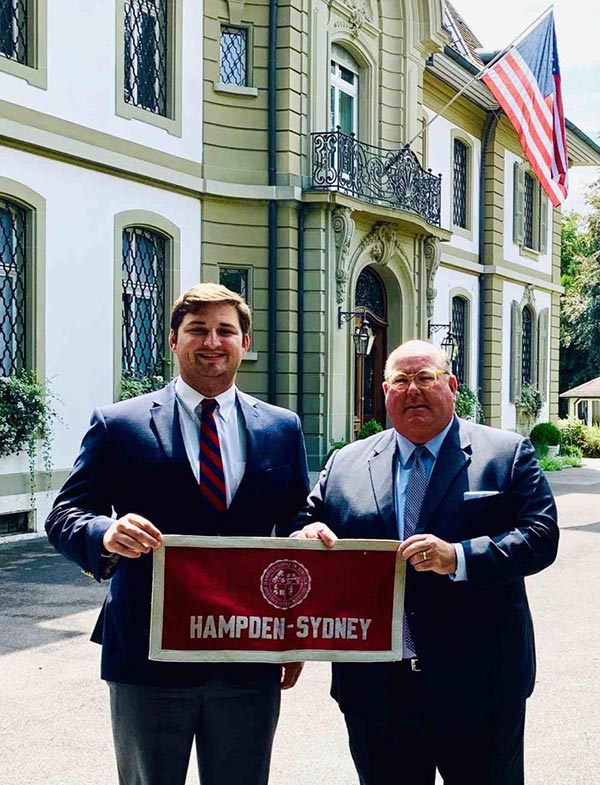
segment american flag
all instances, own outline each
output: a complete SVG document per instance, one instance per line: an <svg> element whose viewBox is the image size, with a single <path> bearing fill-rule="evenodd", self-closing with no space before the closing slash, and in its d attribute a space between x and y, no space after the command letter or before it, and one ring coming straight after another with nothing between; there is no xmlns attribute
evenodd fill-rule
<svg viewBox="0 0 600 785"><path fill-rule="evenodd" d="M553 13L549 12L522 40L512 47L494 64L482 74L482 79L507 115L518 134L525 155L545 192L554 206L559 206L567 196L568 168L565 123L562 100L560 73Z"/></svg>

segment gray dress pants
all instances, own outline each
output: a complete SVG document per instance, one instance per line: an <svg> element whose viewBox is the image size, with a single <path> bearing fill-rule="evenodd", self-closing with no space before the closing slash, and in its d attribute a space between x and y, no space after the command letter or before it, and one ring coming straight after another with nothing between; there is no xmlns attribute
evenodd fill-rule
<svg viewBox="0 0 600 785"><path fill-rule="evenodd" d="M256 681L230 683L217 677L198 687L153 687L109 682L112 726L120 785L185 785L192 745L195 738L201 785L267 785L273 739L279 714L280 700L279 668L262 673Z"/></svg>

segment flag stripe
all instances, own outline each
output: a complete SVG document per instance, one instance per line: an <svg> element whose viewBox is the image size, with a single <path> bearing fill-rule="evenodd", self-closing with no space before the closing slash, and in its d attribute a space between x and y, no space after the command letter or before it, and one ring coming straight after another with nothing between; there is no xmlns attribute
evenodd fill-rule
<svg viewBox="0 0 600 785"><path fill-rule="evenodd" d="M549 13L520 43L514 46L483 74L482 78L508 117L518 135L525 155L545 192L555 207L559 206L567 196L568 162L565 125L553 14Z"/></svg>

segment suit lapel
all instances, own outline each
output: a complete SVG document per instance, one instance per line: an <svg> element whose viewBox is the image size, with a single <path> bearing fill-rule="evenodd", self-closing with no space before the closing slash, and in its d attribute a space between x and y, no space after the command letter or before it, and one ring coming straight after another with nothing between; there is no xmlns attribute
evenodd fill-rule
<svg viewBox="0 0 600 785"><path fill-rule="evenodd" d="M264 437L260 414L257 405L257 400L237 389L237 400L246 431L246 467L243 478L227 511L226 516L234 514L237 508L244 500L252 486L252 474L260 468L261 457L268 455L268 450L264 445Z"/></svg>
<svg viewBox="0 0 600 785"><path fill-rule="evenodd" d="M427 530L437 509L442 502L452 484L460 472L464 471L471 461L471 444L468 435L462 431L459 419L455 417L452 425L442 445L428 484L417 528L417 534Z"/></svg>
<svg viewBox="0 0 600 785"><path fill-rule="evenodd" d="M394 502L395 468L394 463L396 452L396 446L395 431L392 429L385 432L381 440L377 442L373 453L368 459L368 468L372 487L379 513L383 521L386 537L390 539L398 539L398 530Z"/></svg>
<svg viewBox="0 0 600 785"><path fill-rule="evenodd" d="M166 387L156 392L153 398L153 403L150 413L155 434L166 458L171 461L187 461L187 458L179 421L179 415L176 402L174 381Z"/></svg>

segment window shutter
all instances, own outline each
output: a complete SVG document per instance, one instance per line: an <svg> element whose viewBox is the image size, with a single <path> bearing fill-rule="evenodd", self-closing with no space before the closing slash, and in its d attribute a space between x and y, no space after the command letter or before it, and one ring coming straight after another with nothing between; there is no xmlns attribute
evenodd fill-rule
<svg viewBox="0 0 600 785"><path fill-rule="evenodd" d="M540 312L538 319L537 354L537 387L541 395L542 400L546 401L548 397L548 384L547 380L548 364L548 352L549 346L548 339L549 309L547 308Z"/></svg>
<svg viewBox="0 0 600 785"><path fill-rule="evenodd" d="M540 253L545 254L548 249L548 243L547 239L548 235L548 217L549 213L548 206L548 198L540 187L540 222L539 226L540 238L539 247Z"/></svg>
<svg viewBox="0 0 600 785"><path fill-rule="evenodd" d="M511 356L510 379L510 398L511 402L515 403L519 401L521 391L522 373L522 315L520 306L517 301L513 301L511 308Z"/></svg>
<svg viewBox="0 0 600 785"><path fill-rule="evenodd" d="M525 193L524 170L521 164L517 162L514 165L514 182L513 205L513 239L516 244L522 245L524 238L524 211Z"/></svg>

